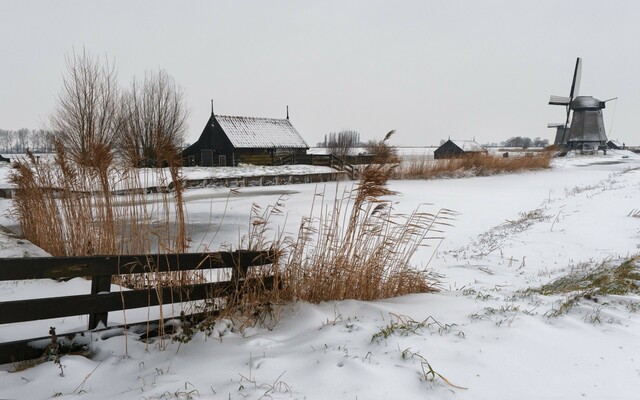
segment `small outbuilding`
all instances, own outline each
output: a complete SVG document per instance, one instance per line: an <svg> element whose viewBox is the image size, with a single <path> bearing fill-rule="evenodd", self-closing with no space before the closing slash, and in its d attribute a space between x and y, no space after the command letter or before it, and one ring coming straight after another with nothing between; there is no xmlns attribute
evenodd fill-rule
<svg viewBox="0 0 640 400"><path fill-rule="evenodd" d="M617 150L626 149L626 145L624 143L620 143L616 141L612 140L609 140L607 143L607 148Z"/></svg>
<svg viewBox="0 0 640 400"><path fill-rule="evenodd" d="M211 116L198 140L183 151L182 156L186 166L236 166L240 163L261 164L273 164L275 160L292 154L305 154L309 147L304 140L290 122L288 112L286 119L265 118L215 115L212 110Z"/></svg>
<svg viewBox="0 0 640 400"><path fill-rule="evenodd" d="M453 140L449 139L434 151L434 159L446 159L457 158L479 154L487 154L487 150L485 149L479 144L474 141L464 140Z"/></svg>

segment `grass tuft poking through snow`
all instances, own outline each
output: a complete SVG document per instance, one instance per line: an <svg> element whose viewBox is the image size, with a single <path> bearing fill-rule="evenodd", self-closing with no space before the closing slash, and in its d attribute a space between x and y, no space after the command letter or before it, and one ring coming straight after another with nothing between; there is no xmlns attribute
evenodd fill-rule
<svg viewBox="0 0 640 400"><path fill-rule="evenodd" d="M556 295L567 295L566 299L561 302L560 307L551 311L549 316L557 316L565 314L582 299L600 302L599 297L613 295L640 294L640 269L638 265L640 256L635 256L617 265L613 265L609 262L605 262L592 267L585 265L572 270L569 274L560 277L549 283L537 288L532 288L525 291L526 294L539 294L547 296Z"/></svg>

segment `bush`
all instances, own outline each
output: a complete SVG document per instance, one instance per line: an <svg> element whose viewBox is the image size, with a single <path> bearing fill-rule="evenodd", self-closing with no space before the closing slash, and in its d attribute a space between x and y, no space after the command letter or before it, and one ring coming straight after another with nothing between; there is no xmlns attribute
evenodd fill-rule
<svg viewBox="0 0 640 400"><path fill-rule="evenodd" d="M369 165L362 171L360 180L352 194L341 198L325 199L325 193L318 194L319 204L313 204L310 215L301 222L297 238L287 242L283 249L281 275L283 299L316 302L347 299L371 300L398 296L410 293L422 293L437 290L437 278L424 267L417 270L410 262L415 252L428 241L442 239L438 234L442 225L447 225L454 213L449 210L441 210L434 214L416 210L410 216L400 216L394 212L391 201L384 198L396 194L387 187L387 182L394 169L382 159L377 159L378 163ZM384 144L389 135L380 144Z"/></svg>

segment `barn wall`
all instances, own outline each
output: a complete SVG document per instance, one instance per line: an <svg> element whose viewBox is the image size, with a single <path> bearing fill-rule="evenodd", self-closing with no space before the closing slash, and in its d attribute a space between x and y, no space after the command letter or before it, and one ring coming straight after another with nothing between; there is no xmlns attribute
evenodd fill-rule
<svg viewBox="0 0 640 400"><path fill-rule="evenodd" d="M459 147L449 140L442 145L434 151L434 159L441 159L454 158L461 157L464 152Z"/></svg>
<svg viewBox="0 0 640 400"><path fill-rule="evenodd" d="M212 117L205 127L198 141L183 151L182 155L186 165L191 165L190 160L196 165L202 165L202 150L211 150L213 154L213 165L219 165L220 157L222 155L226 156L226 161L225 165L233 165L234 149L231 143L223 131L219 124L215 123L212 127Z"/></svg>

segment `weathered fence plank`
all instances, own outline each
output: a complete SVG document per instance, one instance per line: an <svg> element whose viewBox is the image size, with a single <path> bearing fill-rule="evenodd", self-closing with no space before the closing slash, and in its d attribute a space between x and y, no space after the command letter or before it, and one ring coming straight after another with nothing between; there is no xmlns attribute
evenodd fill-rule
<svg viewBox="0 0 640 400"><path fill-rule="evenodd" d="M0 302L0 324L14 323L82 315L89 315L89 329L95 329L101 324L106 327L108 312L209 299L229 297L240 289L272 289L275 277L247 278L249 268L273 263L276 256L275 251L257 251L239 250L231 252L188 254L168 254L116 256L60 257L17 258L0 258L0 281L15 281L33 279L66 279L78 277L92 277L91 294ZM112 276L155 272L172 272L224 268L231 269L231 280L189 285L180 285L140 290L123 290L110 293ZM40 357L48 345L45 337L37 339L28 339L0 344L0 364ZM60 335L58 342L70 349L75 345L66 335Z"/></svg>
<svg viewBox="0 0 640 400"><path fill-rule="evenodd" d="M232 268L237 265L256 266L272 263L274 254L262 251L247 251L239 250L231 252L184 254L169 254L147 255L100 256L17 258L0 258L0 281L34 279L67 279L76 277L101 276L155 272L173 272L200 269L211 269Z"/></svg>
<svg viewBox="0 0 640 400"><path fill-rule="evenodd" d="M0 302L0 324L31 321L90 314L95 313L106 313L110 311L117 311L182 302L201 300L209 298L224 297L233 293L236 288L236 282L227 281L198 284L185 286L165 287L161 289L129 290L118 292L57 297ZM266 280L250 279L243 281L244 285L252 286L266 284L271 285L273 278Z"/></svg>

